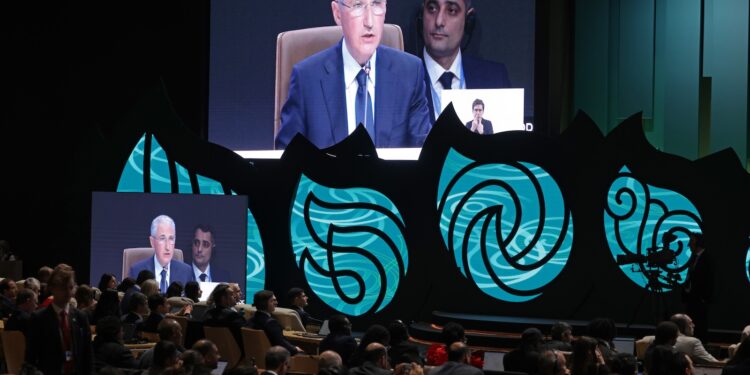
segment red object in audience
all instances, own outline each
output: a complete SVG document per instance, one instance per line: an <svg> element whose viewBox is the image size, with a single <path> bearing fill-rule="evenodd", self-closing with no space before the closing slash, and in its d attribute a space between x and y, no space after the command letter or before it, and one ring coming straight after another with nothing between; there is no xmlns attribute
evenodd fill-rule
<svg viewBox="0 0 750 375"><path fill-rule="evenodd" d="M53 302L53 298L54 297L50 296L45 299L45 300L38 304L37 310L38 309L42 309L47 307Z"/></svg>
<svg viewBox="0 0 750 375"><path fill-rule="evenodd" d="M426 353L426 364L432 366L438 366L444 364L448 358L446 349L445 345L441 344L432 344L428 349ZM483 357L484 351L473 351L471 357L470 361L472 366L482 369L483 367Z"/></svg>

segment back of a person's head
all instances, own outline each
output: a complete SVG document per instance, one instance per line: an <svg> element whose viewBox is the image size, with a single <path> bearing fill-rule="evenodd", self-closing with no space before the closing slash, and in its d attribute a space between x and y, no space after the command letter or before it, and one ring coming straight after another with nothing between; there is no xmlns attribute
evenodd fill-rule
<svg viewBox="0 0 750 375"><path fill-rule="evenodd" d="M662 345L651 348L650 357L650 362L646 371L650 375L680 375L685 374L690 365L689 361L684 353L677 352L671 347Z"/></svg>
<svg viewBox="0 0 750 375"><path fill-rule="evenodd" d="M142 286L143 282L147 280L154 279L155 281L155 275L152 271L144 269L139 272L136 278L136 283L140 286Z"/></svg>
<svg viewBox="0 0 750 375"><path fill-rule="evenodd" d="M32 289L36 291L39 291L41 287L40 281L37 279L33 277L28 277L30 278L27 278L24 284L26 289Z"/></svg>
<svg viewBox="0 0 750 375"><path fill-rule="evenodd" d="M148 297L153 296L151 295L159 294L159 287L155 279L148 279L143 281L140 285L141 289L141 293L145 294Z"/></svg>
<svg viewBox="0 0 750 375"><path fill-rule="evenodd" d="M212 350L215 344L211 341L207 339L201 339L193 344L192 349L200 353L204 357L209 354Z"/></svg>
<svg viewBox="0 0 750 375"><path fill-rule="evenodd" d="M74 297L79 306L86 306L90 305L93 301L94 297L94 293L92 288L86 284L82 284L77 287Z"/></svg>
<svg viewBox="0 0 750 375"><path fill-rule="evenodd" d="M673 345L678 336L679 330L678 326L674 322L668 321L663 321L657 325L654 338L653 345Z"/></svg>
<svg viewBox="0 0 750 375"><path fill-rule="evenodd" d="M22 289L16 294L16 298L15 302L16 306L20 306L31 300L36 297L36 295L32 290L28 289Z"/></svg>
<svg viewBox="0 0 750 375"><path fill-rule="evenodd" d="M390 335L388 331L384 326L375 324L369 327L366 331L362 337L360 341L359 347L364 350L371 343L377 342L385 346L390 346Z"/></svg>
<svg viewBox="0 0 750 375"><path fill-rule="evenodd" d="M39 269L37 273L37 277L40 281L42 283L48 283L48 282L53 270L50 266L44 266Z"/></svg>
<svg viewBox="0 0 750 375"><path fill-rule="evenodd" d="M680 333L685 334L686 334L688 328L689 322L688 317L684 314L675 314L671 316L669 320L673 323L678 327Z"/></svg>
<svg viewBox="0 0 750 375"><path fill-rule="evenodd" d="M128 277L124 279L123 279L119 285L117 287L117 291L120 292L125 292L129 289L136 285L136 281L132 277Z"/></svg>
<svg viewBox="0 0 750 375"><path fill-rule="evenodd" d="M331 350L327 350L319 354L319 359L318 368L321 369L335 367L339 367L343 365L341 356L336 352Z"/></svg>
<svg viewBox="0 0 750 375"><path fill-rule="evenodd" d="M608 318L596 318L589 323L588 328L588 333L590 337L591 337L609 342L613 340L616 335L616 327L613 320Z"/></svg>
<svg viewBox="0 0 750 375"><path fill-rule="evenodd" d="M102 294L95 308L94 315L98 323L98 319L105 316L120 316L119 297L117 291L113 289L108 289L103 291L102 290ZM49 279L52 281L53 277Z"/></svg>
<svg viewBox="0 0 750 375"><path fill-rule="evenodd" d="M560 374L560 367L563 365L559 363L558 357L556 351L552 350L543 350L540 354L537 366L538 375L556 375Z"/></svg>
<svg viewBox="0 0 750 375"><path fill-rule="evenodd" d="M568 323L564 322L556 322L556 323L552 325L550 332L550 336L552 340L554 340L561 341L563 337L562 337L565 331L570 330L572 331L572 327Z"/></svg>
<svg viewBox="0 0 750 375"><path fill-rule="evenodd" d="M369 345L365 348L364 355L364 359L366 362L377 363L383 359L387 354L385 346L380 344L381 343L370 343L375 345Z"/></svg>
<svg viewBox="0 0 750 375"><path fill-rule="evenodd" d="M334 314L329 317L329 328L330 334L337 335L351 335L351 326L348 321L347 317L341 314Z"/></svg>
<svg viewBox="0 0 750 375"><path fill-rule="evenodd" d="M293 287L288 291L286 296L288 305L293 305L295 298L296 298L301 295L304 291L303 289L297 287Z"/></svg>
<svg viewBox="0 0 750 375"><path fill-rule="evenodd" d="M740 344L737 349L734 355L729 359L728 364L735 364L750 360L750 337L746 337Z"/></svg>
<svg viewBox="0 0 750 375"><path fill-rule="evenodd" d="M154 347L153 357L152 368L158 368L163 369L170 365L171 363L179 354L177 347L173 342L169 341L159 341Z"/></svg>
<svg viewBox="0 0 750 375"><path fill-rule="evenodd" d="M257 375L258 373L258 369L253 366L249 366L241 365L234 368L226 370L223 374L224 375Z"/></svg>
<svg viewBox="0 0 750 375"><path fill-rule="evenodd" d="M221 307L231 307L224 305L224 301L225 301L224 297L231 294L231 290L228 284L223 283L216 286L213 291L209 299L213 301L214 304Z"/></svg>
<svg viewBox="0 0 750 375"><path fill-rule="evenodd" d="M449 345L447 352L448 361L455 362L462 362L462 361L470 351L468 347L461 341L457 341Z"/></svg>
<svg viewBox="0 0 750 375"><path fill-rule="evenodd" d="M273 346L266 352L265 356L266 368L269 370L274 370L279 368L280 366L288 361L290 354L288 350L283 347L279 346Z"/></svg>
<svg viewBox="0 0 750 375"><path fill-rule="evenodd" d="M270 299L274 296L273 292L269 290L260 290L254 294L253 300L253 304L257 310L266 311L268 310L268 303Z"/></svg>
<svg viewBox="0 0 750 375"><path fill-rule="evenodd" d="M195 350L189 349L183 352L180 356L180 360L182 361L182 365L186 370L191 371L197 366L204 364L204 358L202 354Z"/></svg>
<svg viewBox="0 0 750 375"><path fill-rule="evenodd" d="M390 343L392 346L402 342L408 341L409 339L408 326L400 320L395 320L388 324L388 329L390 336Z"/></svg>
<svg viewBox="0 0 750 375"><path fill-rule="evenodd" d="M574 375L581 375L588 374L591 368L596 362L595 350L597 349L597 340L593 338L585 336L581 336L572 343L573 349L572 354L571 373Z"/></svg>
<svg viewBox="0 0 750 375"><path fill-rule="evenodd" d="M637 359L633 354L629 353L618 353L606 359L606 363L612 373L615 373L621 375L634 375L637 369Z"/></svg>
<svg viewBox="0 0 750 375"><path fill-rule="evenodd" d="M167 317L160 321L157 327L157 331L160 338L160 340L172 341L176 341L177 331L181 330L181 327L177 321L171 318Z"/></svg>
<svg viewBox="0 0 750 375"><path fill-rule="evenodd" d="M193 301L198 301L200 297L200 287L197 281L190 281L186 283L184 291L186 297L195 300Z"/></svg>
<svg viewBox="0 0 750 375"><path fill-rule="evenodd" d="M116 316L105 316L98 320L96 326L96 340L103 342L115 342L119 341L119 334L121 330L122 324L120 318Z"/></svg>
<svg viewBox="0 0 750 375"><path fill-rule="evenodd" d="M183 288L182 284L178 281L173 281L169 286L167 289L166 294L167 298L172 297L178 297L182 296Z"/></svg>
<svg viewBox="0 0 750 375"><path fill-rule="evenodd" d="M521 336L520 348L525 351L539 351L543 343L544 337L540 330L534 327L525 329Z"/></svg>
<svg viewBox="0 0 750 375"><path fill-rule="evenodd" d="M153 294L149 296L148 297L148 306L152 313L154 313L158 307L166 303L166 298L163 296L159 294Z"/></svg>
<svg viewBox="0 0 750 375"><path fill-rule="evenodd" d="M441 339L442 343L448 346L452 343L458 341L464 341L465 336L465 332L464 328L460 324L453 322L447 322L443 327L441 334Z"/></svg>
<svg viewBox="0 0 750 375"><path fill-rule="evenodd" d="M131 295L129 302L128 309L129 312L136 313L140 306L148 307L148 298L144 293L136 292Z"/></svg>
<svg viewBox="0 0 750 375"><path fill-rule="evenodd" d="M63 287L72 281L75 282L75 274L73 270L70 266L64 265L58 265L52 272L49 277L48 286L51 288L59 287Z"/></svg>

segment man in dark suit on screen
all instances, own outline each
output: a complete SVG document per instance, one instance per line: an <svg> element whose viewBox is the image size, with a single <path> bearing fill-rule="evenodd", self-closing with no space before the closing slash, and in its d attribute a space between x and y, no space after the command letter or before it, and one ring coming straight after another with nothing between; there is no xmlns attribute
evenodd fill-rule
<svg viewBox="0 0 750 375"><path fill-rule="evenodd" d="M215 254L216 246L216 239L215 230L210 225L200 224L194 229L194 237L192 243L192 271L195 280L201 282L227 282L231 281L231 277L227 271L210 263Z"/></svg>
<svg viewBox="0 0 750 375"><path fill-rule="evenodd" d="M422 34L425 46L423 53L423 58L427 74L425 81L431 120L435 121L441 111L440 95L443 89L480 89L507 88L511 86L506 68L504 64L484 60L461 54L461 45L464 38L470 34L472 26L469 19L474 17L475 13L471 0L424 0L422 10Z"/></svg>
<svg viewBox="0 0 750 375"><path fill-rule="evenodd" d="M430 128L430 124L424 85L424 68L418 58L398 50L380 45L383 32L386 7L386 0L333 0L331 6L336 24L342 26L344 38L341 42L306 59L295 65L290 79L289 95L281 113L281 127L276 139L276 149L284 149L296 134L300 133L318 147L325 148L340 142L360 124L365 126L376 147L420 147Z"/></svg>
<svg viewBox="0 0 750 375"><path fill-rule="evenodd" d="M92 374L92 350L90 326L85 314L72 307L69 303L73 295L76 286L74 273L71 267L64 265L58 265L52 273L48 282L48 287L54 299L50 305L33 313L27 339L26 352L26 362L34 366L43 373L47 375L66 374Z"/></svg>
<svg viewBox="0 0 750 375"><path fill-rule="evenodd" d="M155 253L153 257L149 257L130 266L129 275L138 275L142 270L147 270L153 273L162 293L166 293L168 286L174 281L179 281L184 285L189 281L195 280L191 267L184 263L173 259L175 249L176 235L175 223L168 215L161 215L153 219L150 230L149 241Z"/></svg>

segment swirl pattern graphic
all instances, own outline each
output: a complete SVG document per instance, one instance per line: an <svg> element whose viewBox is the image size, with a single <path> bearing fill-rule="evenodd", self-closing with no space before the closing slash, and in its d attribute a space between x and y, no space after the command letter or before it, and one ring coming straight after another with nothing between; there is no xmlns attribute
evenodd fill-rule
<svg viewBox="0 0 750 375"><path fill-rule="evenodd" d="M482 163L473 161L451 148L444 163L439 181L437 208L440 215L440 227L443 240L463 276L473 281L480 290L494 298L509 302L525 302L540 296L543 288L560 274L569 259L573 235L573 225L571 216L558 185L544 169L536 165L524 162L502 163Z"/></svg>
<svg viewBox="0 0 750 375"><path fill-rule="evenodd" d="M750 249L749 247L746 257L746 261L745 265L746 275L748 279L749 283L750 281Z"/></svg>
<svg viewBox="0 0 750 375"><path fill-rule="evenodd" d="M692 254L688 246L690 232L701 232L701 217L695 206L684 196L674 191L648 185L641 182L633 175L627 167L622 167L609 189L604 218L605 231L609 248L614 259L642 259L656 252L669 251L668 258L672 262L642 261L619 265L622 272L636 284L648 290L668 292L676 285L685 282ZM663 244L664 234L675 237L665 250ZM646 275L652 271L651 283Z"/></svg>
<svg viewBox="0 0 750 375"><path fill-rule="evenodd" d="M332 308L347 315L358 316L371 312L379 312L390 303L399 285L400 279L405 276L408 268L408 253L404 236L405 228L400 214L393 202L380 192L365 188L353 188L339 189L326 187L316 183L303 174L298 184L293 202L291 222L291 238L297 266L303 270L312 291Z"/></svg>

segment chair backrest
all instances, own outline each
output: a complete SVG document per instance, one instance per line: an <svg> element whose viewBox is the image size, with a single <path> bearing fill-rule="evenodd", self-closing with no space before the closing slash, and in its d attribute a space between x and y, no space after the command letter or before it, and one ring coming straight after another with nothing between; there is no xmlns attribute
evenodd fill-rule
<svg viewBox="0 0 750 375"><path fill-rule="evenodd" d="M290 357L290 366L288 371L294 373L313 374L317 374L319 366L319 355L298 355Z"/></svg>
<svg viewBox="0 0 750 375"><path fill-rule="evenodd" d="M273 316L285 330L299 331L304 332L306 331L297 312L291 309L277 307L273 313Z"/></svg>
<svg viewBox="0 0 750 375"><path fill-rule="evenodd" d="M264 331L244 327L240 329L245 353L245 358L249 365L253 364L250 361L254 358L255 364L258 368L266 369L265 358L266 352L270 349L271 345Z"/></svg>
<svg viewBox="0 0 750 375"><path fill-rule="evenodd" d="M158 333L152 332L147 332L143 331L142 333L141 331L141 337L149 342L157 343L160 341L160 337Z"/></svg>
<svg viewBox="0 0 750 375"><path fill-rule="evenodd" d="M295 64L304 59L335 44L344 36L340 26L326 26L305 29L293 30L280 33L277 38L276 63L275 99L274 138L278 134L281 124L280 112L287 99L291 73ZM381 44L404 51L404 43L401 28L397 25L385 23Z"/></svg>
<svg viewBox="0 0 750 375"><path fill-rule="evenodd" d="M254 315L257 310L256 309L253 305L247 304L238 304L234 307L239 311L241 311L243 316L245 320L250 320Z"/></svg>
<svg viewBox="0 0 750 375"><path fill-rule="evenodd" d="M180 325L182 333L181 338L181 342L178 343L182 346L184 346L184 341L187 334L187 332L188 318L184 316L170 316L170 318L174 319Z"/></svg>
<svg viewBox="0 0 750 375"><path fill-rule="evenodd" d="M25 356L26 342L25 337L21 331L4 331L0 334L2 335L3 350L7 367L7 372L13 374L18 374L24 361Z"/></svg>
<svg viewBox="0 0 750 375"><path fill-rule="evenodd" d="M129 276L135 279L138 275L129 275L129 270L132 265L137 262L154 255L154 250L150 247L141 247L137 248L127 248L123 250L122 273L122 279L123 279ZM179 249L174 249L173 259L180 261L183 261L183 252Z"/></svg>
<svg viewBox="0 0 750 375"><path fill-rule="evenodd" d="M240 349L236 341L227 327L214 327L204 326L204 331L205 337L216 345L223 360L227 361L227 368L230 369L236 367L242 356Z"/></svg>
<svg viewBox="0 0 750 375"><path fill-rule="evenodd" d="M654 336L645 336L635 342L635 346L636 356L639 360L644 360L646 352L649 346L654 341Z"/></svg>

